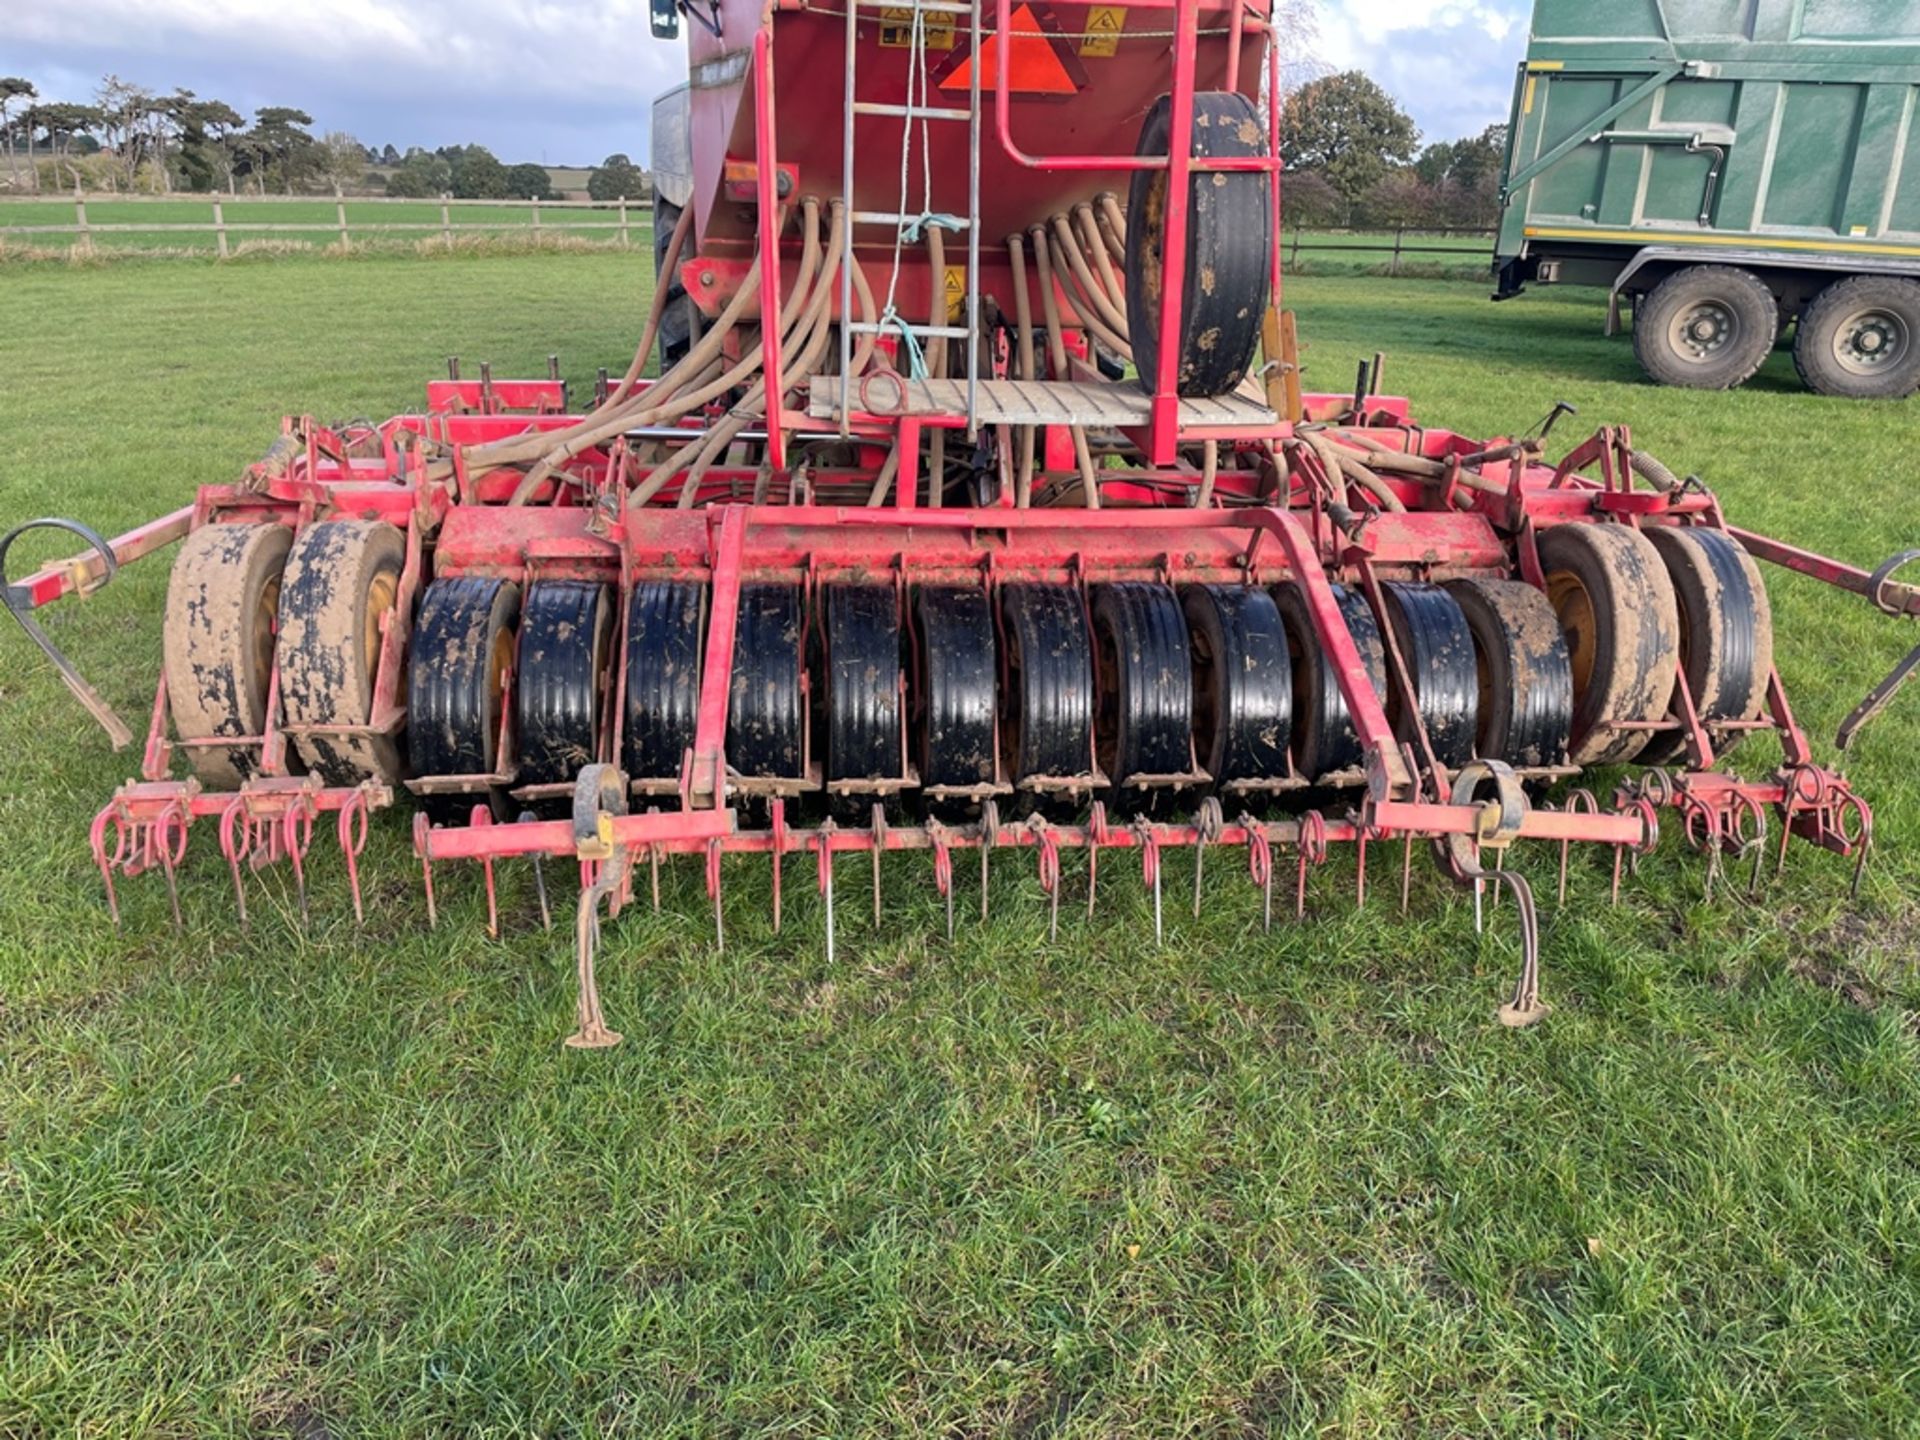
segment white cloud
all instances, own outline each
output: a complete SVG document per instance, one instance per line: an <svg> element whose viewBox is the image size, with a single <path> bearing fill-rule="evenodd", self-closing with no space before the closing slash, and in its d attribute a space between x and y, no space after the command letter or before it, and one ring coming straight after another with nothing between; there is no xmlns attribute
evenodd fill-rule
<svg viewBox="0 0 1920 1440"><path fill-rule="evenodd" d="M1323 0L1316 43L1320 58L1334 70L1364 69L1397 97L1429 140L1453 139L1506 119L1514 66L1524 51L1529 0Z"/></svg>

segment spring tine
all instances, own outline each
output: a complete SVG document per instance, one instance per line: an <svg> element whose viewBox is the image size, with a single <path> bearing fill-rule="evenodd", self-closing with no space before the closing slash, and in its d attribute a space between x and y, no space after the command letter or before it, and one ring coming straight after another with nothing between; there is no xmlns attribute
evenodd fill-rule
<svg viewBox="0 0 1920 1440"><path fill-rule="evenodd" d="M834 823L830 817L823 824L818 836L818 886L825 903L826 957L829 967L835 962L835 922L833 888L833 864L831 839Z"/></svg>
<svg viewBox="0 0 1920 1440"><path fill-rule="evenodd" d="M871 832L873 844L871 855L874 924L876 929L881 925L882 896L881 863L886 832L886 824L884 804L877 802L873 805Z"/></svg>
<svg viewBox="0 0 1920 1440"><path fill-rule="evenodd" d="M1402 915L1406 915L1409 910L1414 836L1409 831L1404 840L1403 853L1402 882L1400 896L1400 910Z"/></svg>
<svg viewBox="0 0 1920 1440"><path fill-rule="evenodd" d="M1143 816L1134 826L1139 837L1142 854L1143 878L1152 890L1156 948L1163 943L1163 914L1158 842L1150 823Z"/></svg>
<svg viewBox="0 0 1920 1440"><path fill-rule="evenodd" d="M222 812L219 834L222 851L228 862L236 894L236 906L239 923L243 933L250 928L243 877L240 864L243 848L251 849L251 820L245 815L242 800L237 795ZM244 837L236 832L244 824L247 833ZM431 891L429 886L429 913L431 918Z"/></svg>
<svg viewBox="0 0 1920 1440"><path fill-rule="evenodd" d="M1549 1008L1539 999L1539 939L1537 911L1530 887L1523 877L1513 872L1495 871L1496 882L1505 884L1512 892L1521 929L1522 962L1512 999L1496 1013L1501 1024L1515 1028L1529 1025L1545 1016Z"/></svg>
<svg viewBox="0 0 1920 1440"><path fill-rule="evenodd" d="M105 836L108 823L115 826L116 854L125 828L118 822L113 803L109 802L94 818L89 831L89 843L95 862L101 873L107 898L109 913L116 930L120 929L120 917L112 874L112 862L107 853Z"/></svg>
<svg viewBox="0 0 1920 1440"><path fill-rule="evenodd" d="M1206 845L1219 841L1224 825L1222 808L1217 797L1208 795L1200 804L1196 829L1193 917L1197 920L1201 914L1202 882Z"/></svg>
<svg viewBox="0 0 1920 1440"><path fill-rule="evenodd" d="M365 796L363 791L341 806L336 822L336 833L348 876L355 917L356 927L365 927L362 896L357 867L358 846L363 845L366 837L365 825L366 811ZM360 821L356 845L355 817Z"/></svg>
<svg viewBox="0 0 1920 1440"><path fill-rule="evenodd" d="M997 842L999 823L997 805L994 799L990 798L983 801L980 829L980 859L981 919L983 923L989 918L989 855Z"/></svg>
<svg viewBox="0 0 1920 1440"><path fill-rule="evenodd" d="M720 838L716 836L709 841L706 862L706 878L708 891L713 904L716 933L716 952L724 955L724 929L721 874L721 862L722 850Z"/></svg>
<svg viewBox="0 0 1920 1440"><path fill-rule="evenodd" d="M1361 825L1356 836L1356 909L1363 909L1365 904L1366 886L1366 863L1368 839L1365 826Z"/></svg>
<svg viewBox="0 0 1920 1440"><path fill-rule="evenodd" d="M294 874L302 926L306 925L310 918L308 896L304 868L304 850L299 838L298 827L302 811L297 807L289 807L282 816L280 828L286 853Z"/></svg>
<svg viewBox="0 0 1920 1440"><path fill-rule="evenodd" d="M182 931L184 927L179 898L178 885L174 856L167 847L163 836L161 843L160 854L161 865L168 890L173 923L176 932Z"/></svg>
<svg viewBox="0 0 1920 1440"><path fill-rule="evenodd" d="M615 858L600 868L593 881L582 888L576 915L577 1027L563 1042L568 1048L585 1049L609 1048L621 1043L623 1037L606 1026L597 987L595 960L600 934L599 904L620 882L625 854L617 848Z"/></svg>
<svg viewBox="0 0 1920 1440"><path fill-rule="evenodd" d="M770 853L772 872L773 926L775 934L780 933L783 915L782 884L783 859L786 847L786 832L783 799L775 797L771 805L771 830L773 842ZM658 852L655 846L655 907L658 911Z"/></svg>

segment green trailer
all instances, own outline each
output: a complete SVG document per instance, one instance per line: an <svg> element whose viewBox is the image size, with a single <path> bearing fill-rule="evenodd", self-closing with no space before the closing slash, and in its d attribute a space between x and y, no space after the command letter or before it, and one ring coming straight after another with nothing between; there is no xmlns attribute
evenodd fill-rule
<svg viewBox="0 0 1920 1440"><path fill-rule="evenodd" d="M1859 397L1906 396L1920 384L1920 0L1536 0L1527 57L1520 67L1513 99L1495 263L1500 300L1532 284L1565 283L1607 287L1609 334L1630 314L1636 356L1654 380L1698 388L1730 388L1750 378L1790 324L1796 365L1805 383L1820 393Z"/></svg>

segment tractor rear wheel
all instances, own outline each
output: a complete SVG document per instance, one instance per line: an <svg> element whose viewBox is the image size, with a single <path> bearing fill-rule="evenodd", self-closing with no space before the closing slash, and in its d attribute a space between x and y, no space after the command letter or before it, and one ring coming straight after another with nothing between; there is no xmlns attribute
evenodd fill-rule
<svg viewBox="0 0 1920 1440"><path fill-rule="evenodd" d="M395 610L406 544L401 531L384 521L341 519L310 523L296 536L283 575L279 652L281 709L287 725L365 725L370 721L377 668L388 618ZM404 773L397 733L377 734L294 734L291 742L308 767L330 786L353 786L369 779L396 782Z"/></svg>
<svg viewBox="0 0 1920 1440"><path fill-rule="evenodd" d="M1566 639L1571 664L1574 702L1570 760L1582 766L1625 762L1642 753L1653 731L1639 727L1665 719L1678 667L1680 631L1673 586L1654 546L1638 531L1625 524L1573 522L1551 526L1539 536L1538 549L1548 595Z"/></svg>
<svg viewBox="0 0 1920 1440"><path fill-rule="evenodd" d="M1244 378L1253 357L1268 299L1272 245L1271 177L1256 172L1193 172L1189 181L1185 261L1175 362L1177 393L1184 397L1212 397L1232 391ZM1169 205L1167 170L1137 170L1131 183L1127 216L1125 280L1129 336L1140 384L1151 393L1158 376L1165 271L1164 232ZM1267 133L1251 100L1233 91L1195 94L1191 154L1194 158L1255 157L1266 153ZM1140 156L1168 155L1171 99L1163 94L1146 114L1136 150Z"/></svg>
<svg viewBox="0 0 1920 1440"><path fill-rule="evenodd" d="M1636 357L1647 374L1660 384L1717 391L1737 387L1751 377L1771 353L1779 323L1778 305L1768 287L1749 271L1724 265L1696 265L1677 271L1658 284L1635 308L1633 340Z"/></svg>
<svg viewBox="0 0 1920 1440"><path fill-rule="evenodd" d="M683 208L667 200L656 191L653 201L653 239L656 285L665 284L666 290L657 342L661 374L665 373L688 353L693 341L693 305L677 275L663 275L666 253ZM683 261L693 257L690 243L680 257Z"/></svg>
<svg viewBox="0 0 1920 1440"><path fill-rule="evenodd" d="M163 632L163 665L174 732L181 741L260 735L265 732L283 569L293 537L292 529L278 524L208 524L186 537L171 571ZM187 764L204 785L235 790L259 770L258 749L222 746L185 748Z"/></svg>

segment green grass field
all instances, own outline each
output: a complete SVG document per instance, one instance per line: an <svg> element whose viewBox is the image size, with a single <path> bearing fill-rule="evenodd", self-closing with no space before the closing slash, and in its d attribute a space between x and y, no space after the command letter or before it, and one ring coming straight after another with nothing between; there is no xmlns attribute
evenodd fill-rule
<svg viewBox="0 0 1920 1440"><path fill-rule="evenodd" d="M109 924L85 850L86 820L139 759L110 753L19 633L0 630L0 1435L299 1435L1888 1435L1920 1433L1919 703L1908 695L1859 744L1848 771L1877 807L1880 845L1859 902L1846 902L1844 863L1800 849L1760 903L1701 903L1703 865L1670 837L1610 910L1605 857L1576 855L1569 905L1551 907L1552 853L1517 857L1544 895L1545 1025L1516 1034L1491 1023L1515 959L1508 911L1476 938L1471 903L1419 863L1410 919L1383 893L1355 912L1350 858L1313 877L1307 922L1264 934L1241 860L1206 866L1207 918L1188 917L1191 859L1170 859L1163 949L1135 866L1103 866L1099 914L1050 940L1031 864L1000 862L989 924L963 910L953 942L923 864L892 863L877 929L861 903L863 867L847 863L832 967L806 860L788 866L785 929L773 933L763 866L728 863L726 952L718 954L697 866L668 871L664 916L637 909L609 929L599 973L617 1051L568 1052L573 975L566 937L540 933L529 876L503 867L504 939L486 939L478 875L440 872L440 928L429 931L402 818L383 819L368 850L369 924L355 930L338 857L317 846L313 919L302 927L284 873L251 880L253 929L241 934L213 833L195 834L176 935L157 876L124 884L125 933ZM342 417L408 408L450 354L534 374L554 349L576 383L622 361L644 315L648 263L640 253L351 263L17 265L0 280L0 518L69 513L111 532L176 504L260 454L285 410ZM1743 392L1702 396L1646 386L1589 293L1487 304L1484 287L1324 276L1293 284L1312 383L1338 390L1375 349L1431 424L1515 434L1565 398L1585 425L1628 420L1639 443L1717 486L1736 519L1868 563L1915 539L1911 407L1856 405L1801 393L1782 354ZM1824 753L1836 721L1916 636L1851 598L1785 577L1773 587L1784 679ZM57 640L136 724L150 704L167 570L156 562L48 619ZM1068 860L1066 916L1085 892L1083 861Z"/></svg>

